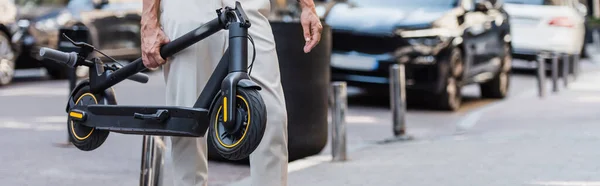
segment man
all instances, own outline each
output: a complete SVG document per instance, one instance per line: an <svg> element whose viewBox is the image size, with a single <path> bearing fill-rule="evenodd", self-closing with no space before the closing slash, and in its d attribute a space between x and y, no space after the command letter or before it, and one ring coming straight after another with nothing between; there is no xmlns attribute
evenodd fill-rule
<svg viewBox="0 0 600 186"><path fill-rule="evenodd" d="M168 105L179 106L192 106L195 102L227 47L228 43L228 35L226 31L219 32L174 55L165 61L159 54L159 47L174 39L215 18L217 14L215 10L226 6L235 7L235 0L143 0L143 12L141 24L142 56L144 65L149 68L156 68L163 65L164 76L166 83L166 101ZM260 92L267 108L268 116L266 130L260 145L250 156L252 186L287 186L287 164L288 160L287 141L287 116L283 92L280 79L279 67L273 34L266 15L270 12L270 0L238 0L242 5L252 24L249 31L256 45L256 57L251 76L263 89ZM171 139L175 186L206 186L208 174L207 157L207 143L205 138L172 137ZM301 21L306 42L304 52L308 53L315 47L320 40L322 26L316 13L313 0L298 0L302 8ZM251 44L248 49L253 50Z"/></svg>

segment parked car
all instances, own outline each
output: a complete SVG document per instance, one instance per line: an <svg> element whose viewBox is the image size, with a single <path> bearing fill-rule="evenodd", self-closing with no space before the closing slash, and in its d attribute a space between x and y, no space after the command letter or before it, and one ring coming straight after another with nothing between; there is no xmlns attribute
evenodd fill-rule
<svg viewBox="0 0 600 186"><path fill-rule="evenodd" d="M12 80L14 75L15 69L15 62L18 54L17 47L12 41L12 36L16 29L16 7L12 1L8 0L0 0L0 65L0 87L9 84Z"/></svg>
<svg viewBox="0 0 600 186"><path fill-rule="evenodd" d="M572 55L580 55L584 49L585 29L585 15L587 11L586 6L575 0L505 0L505 9L510 15L511 29L514 51L513 57L532 61L536 60L537 53L544 51L566 53Z"/></svg>
<svg viewBox="0 0 600 186"><path fill-rule="evenodd" d="M491 98L503 98L507 95L511 62L511 42L509 22L500 2L486 0L479 2L468 0L350 0L336 5L329 11L325 21L332 27L333 49L331 64L333 81L345 81L350 85L366 87L372 89L389 87L389 68L392 64L405 63L407 99L413 100L418 99L428 100L437 108L454 111L461 107L461 88L466 85L476 83L480 84L482 97Z"/></svg>
<svg viewBox="0 0 600 186"><path fill-rule="evenodd" d="M73 38L79 40L86 40L104 53L118 60L132 60L141 56L140 43L140 27L142 0L106 0L15 0L19 11L18 18L30 22L23 40L31 40L23 45L21 59L17 64L17 68L34 68L45 67L50 75L55 78L66 78L65 66L49 60L42 60L39 56L38 52L40 47L47 47L57 49L59 46L59 30L62 28L74 28L86 30L90 34L85 38ZM101 55L95 54L105 60Z"/></svg>

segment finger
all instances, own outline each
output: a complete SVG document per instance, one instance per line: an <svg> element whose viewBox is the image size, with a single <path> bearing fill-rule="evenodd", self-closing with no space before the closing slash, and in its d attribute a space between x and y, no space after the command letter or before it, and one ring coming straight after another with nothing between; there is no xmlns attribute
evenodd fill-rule
<svg viewBox="0 0 600 186"><path fill-rule="evenodd" d="M322 30L322 27L320 23L316 23L318 24L314 27L313 28L312 33L313 33L311 41L312 45L313 43L313 47L315 46L320 42Z"/></svg>
<svg viewBox="0 0 600 186"><path fill-rule="evenodd" d="M306 44L310 40L311 36L310 29L310 22L308 21L304 21L303 23L302 21L303 34Z"/></svg>
<svg viewBox="0 0 600 186"><path fill-rule="evenodd" d="M306 53L310 52L310 42L312 37L311 34L310 30L310 26L306 26L308 27L302 27L305 29L304 32L305 44L304 48L304 52Z"/></svg>
<svg viewBox="0 0 600 186"><path fill-rule="evenodd" d="M154 58L155 63L156 61L156 65L155 67L161 66L161 65L165 63L165 60L159 55L161 54L156 53L158 54L156 54L153 56Z"/></svg>
<svg viewBox="0 0 600 186"><path fill-rule="evenodd" d="M142 57L143 63L145 67L150 68L150 61L147 56L147 54L143 54Z"/></svg>
<svg viewBox="0 0 600 186"><path fill-rule="evenodd" d="M311 34L310 31L310 25L311 27L310 21L306 21L302 22L302 25L304 37L304 38L307 43L310 39Z"/></svg>
<svg viewBox="0 0 600 186"><path fill-rule="evenodd" d="M317 45L320 40L321 35L320 31L320 24L318 23L310 29L312 29L312 37L309 43L306 45L305 52L309 52Z"/></svg>
<svg viewBox="0 0 600 186"><path fill-rule="evenodd" d="M146 67L150 68L154 68L158 66L158 64L154 53L152 52L146 55L149 55L147 56L148 62L148 66Z"/></svg>
<svg viewBox="0 0 600 186"><path fill-rule="evenodd" d="M164 44L171 42L170 41L170 40L163 32L161 39L161 43Z"/></svg>

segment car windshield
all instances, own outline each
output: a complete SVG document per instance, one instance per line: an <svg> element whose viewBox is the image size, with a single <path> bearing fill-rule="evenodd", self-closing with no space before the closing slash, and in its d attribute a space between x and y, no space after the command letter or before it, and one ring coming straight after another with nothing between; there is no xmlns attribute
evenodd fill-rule
<svg viewBox="0 0 600 186"><path fill-rule="evenodd" d="M350 0L348 1L358 6L371 7L380 7L403 8L429 8L427 7L436 8L451 8L457 6L458 0Z"/></svg>
<svg viewBox="0 0 600 186"><path fill-rule="evenodd" d="M562 4L560 0L505 0L505 3L510 4L520 4L537 5L560 5Z"/></svg>

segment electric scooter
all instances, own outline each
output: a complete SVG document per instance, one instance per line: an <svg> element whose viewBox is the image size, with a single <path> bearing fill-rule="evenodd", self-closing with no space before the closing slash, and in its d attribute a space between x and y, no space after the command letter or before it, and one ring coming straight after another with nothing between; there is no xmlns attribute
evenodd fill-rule
<svg viewBox="0 0 600 186"><path fill-rule="evenodd" d="M220 155L231 160L239 160L248 157L258 146L264 134L267 116L265 105L259 92L262 88L250 78L254 56L249 68L248 63L248 40L254 45L252 38L247 32L251 24L240 3L236 2L235 8L227 7L216 10L216 18L161 47L160 55L165 59L223 29L229 31L229 46L198 98L193 107L163 106L128 106L118 105L112 86L126 79L144 83L148 82L148 76L140 72L146 69L141 58L121 67L114 65L106 65L98 58L88 59L88 55L94 51L104 54L89 44L70 40L74 45L80 48L79 53L72 52L68 53L48 48L42 48L39 55L44 58L63 63L72 68L83 65L89 67L89 78L78 83L70 94L67 105L69 137L74 146L83 151L91 151L101 146L111 132L136 135L203 137L208 130L208 141L214 145Z"/></svg>

